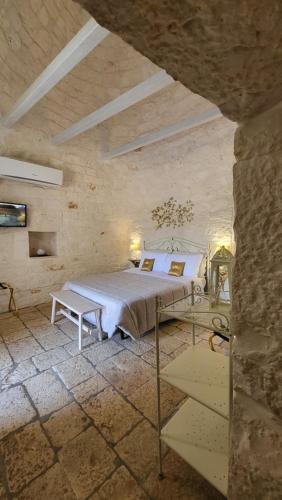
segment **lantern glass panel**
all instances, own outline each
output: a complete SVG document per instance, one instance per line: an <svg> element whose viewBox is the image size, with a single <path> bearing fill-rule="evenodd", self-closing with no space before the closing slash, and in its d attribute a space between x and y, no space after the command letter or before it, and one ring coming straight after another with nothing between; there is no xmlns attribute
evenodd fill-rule
<svg viewBox="0 0 282 500"><path fill-rule="evenodd" d="M211 307L220 307L224 305L230 305L231 298L232 270L233 256L223 245L215 254L211 260L210 285L210 303Z"/></svg>

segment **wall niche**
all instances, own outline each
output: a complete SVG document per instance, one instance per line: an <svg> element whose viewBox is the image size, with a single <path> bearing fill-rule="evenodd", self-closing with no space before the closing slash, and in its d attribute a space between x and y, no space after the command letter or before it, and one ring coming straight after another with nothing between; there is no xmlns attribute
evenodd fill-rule
<svg viewBox="0 0 282 500"><path fill-rule="evenodd" d="M29 256L32 258L44 258L57 255L57 234L58 233L54 232L28 231L29 243ZM38 250L44 251L44 255L42 252L38 255Z"/></svg>

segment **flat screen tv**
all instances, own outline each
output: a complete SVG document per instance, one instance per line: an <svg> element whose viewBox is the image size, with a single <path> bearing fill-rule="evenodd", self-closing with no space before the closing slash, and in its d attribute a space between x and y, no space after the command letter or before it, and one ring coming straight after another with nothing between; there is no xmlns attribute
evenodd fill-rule
<svg viewBox="0 0 282 500"><path fill-rule="evenodd" d="M8 203L4 202L0 202L0 227L26 227L27 223L27 206L24 204Z"/></svg>

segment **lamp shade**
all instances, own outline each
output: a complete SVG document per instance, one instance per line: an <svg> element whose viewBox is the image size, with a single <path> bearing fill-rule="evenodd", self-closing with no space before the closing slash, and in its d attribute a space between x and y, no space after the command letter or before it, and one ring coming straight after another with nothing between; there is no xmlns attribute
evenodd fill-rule
<svg viewBox="0 0 282 500"><path fill-rule="evenodd" d="M129 249L130 259L139 260L141 255L140 243L140 239L136 239L138 238L131 240Z"/></svg>

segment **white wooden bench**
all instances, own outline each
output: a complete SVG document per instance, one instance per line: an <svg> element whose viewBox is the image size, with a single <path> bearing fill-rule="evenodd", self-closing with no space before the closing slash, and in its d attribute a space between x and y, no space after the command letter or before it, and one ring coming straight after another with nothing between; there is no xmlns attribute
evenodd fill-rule
<svg viewBox="0 0 282 500"><path fill-rule="evenodd" d="M103 306L80 295L70 290L64 290L50 293L53 300L52 305L51 323L54 324L56 315L63 315L78 326L78 341L79 351L82 347L82 330L83 330L91 334L94 328L89 328L83 321L83 315L94 312L96 319L96 326L95 330L97 331L99 341L103 340L103 333L101 323L101 314ZM58 303L62 305L66 308L62 308L56 312L56 304ZM77 317L74 316L70 313L74 313Z"/></svg>

